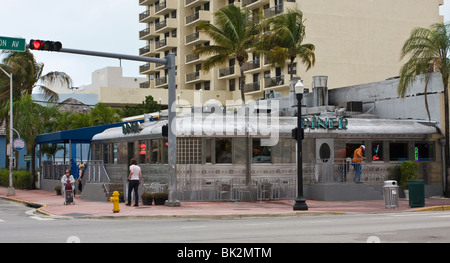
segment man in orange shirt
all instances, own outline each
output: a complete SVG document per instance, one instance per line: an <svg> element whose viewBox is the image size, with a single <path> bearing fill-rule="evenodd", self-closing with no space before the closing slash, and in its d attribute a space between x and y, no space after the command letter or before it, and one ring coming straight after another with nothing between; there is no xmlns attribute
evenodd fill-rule
<svg viewBox="0 0 450 263"><path fill-rule="evenodd" d="M355 176L354 180L356 183L360 183L361 171L362 165L361 167L362 160L366 159L363 155L363 151L365 150L365 146L363 145L362 145L354 151L353 159L352 160L352 164L355 170Z"/></svg>

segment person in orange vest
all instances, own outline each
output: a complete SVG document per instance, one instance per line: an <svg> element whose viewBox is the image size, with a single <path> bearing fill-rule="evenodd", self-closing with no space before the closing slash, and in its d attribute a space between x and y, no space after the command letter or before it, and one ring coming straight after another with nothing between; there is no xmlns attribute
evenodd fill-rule
<svg viewBox="0 0 450 263"><path fill-rule="evenodd" d="M355 174L354 181L356 183L360 183L361 174L362 164L361 166L362 161L366 159L366 157L364 157L363 152L365 150L365 146L363 145L362 145L354 151L352 162L352 166L353 166L355 170Z"/></svg>

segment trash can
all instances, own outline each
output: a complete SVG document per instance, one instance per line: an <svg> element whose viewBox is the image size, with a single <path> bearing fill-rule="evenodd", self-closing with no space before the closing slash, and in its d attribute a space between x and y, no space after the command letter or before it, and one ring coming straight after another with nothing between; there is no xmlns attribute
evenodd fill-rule
<svg viewBox="0 0 450 263"><path fill-rule="evenodd" d="M408 182L409 196L409 205L411 208L416 207L424 207L425 205L425 192L424 181L422 180L409 180Z"/></svg>
<svg viewBox="0 0 450 263"><path fill-rule="evenodd" d="M397 181L393 180L387 180L389 181L384 181L384 185L383 190L385 205L385 209L392 208L398 208L399 206L399 200L398 185Z"/></svg>

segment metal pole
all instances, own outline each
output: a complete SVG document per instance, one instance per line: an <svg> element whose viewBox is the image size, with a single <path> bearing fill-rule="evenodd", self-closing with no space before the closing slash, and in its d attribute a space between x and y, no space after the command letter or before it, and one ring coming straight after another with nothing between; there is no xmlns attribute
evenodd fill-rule
<svg viewBox="0 0 450 263"><path fill-rule="evenodd" d="M122 59L136 61L148 62L157 63L167 64L167 59L163 58L142 57L138 56L129 55L113 53L101 52L96 51L82 50L65 48L61 48L58 52L64 53L68 53L84 55L95 56L111 58Z"/></svg>
<svg viewBox="0 0 450 263"><path fill-rule="evenodd" d="M15 194L15 190L13 186L13 74L8 74L4 69L0 67L0 68L10 79L10 137L9 154L10 152L9 159L9 186L7 190L7 196L14 196Z"/></svg>
<svg viewBox="0 0 450 263"><path fill-rule="evenodd" d="M176 76L175 55L170 53L167 57L167 61L166 66L168 69L168 118L169 126L168 133L168 148L169 182L169 194L168 199L165 204L167 206L180 206L180 202L176 199L177 183L177 173L176 164L177 160L176 155L176 151L177 147L176 142L176 82Z"/></svg>
<svg viewBox="0 0 450 263"><path fill-rule="evenodd" d="M301 128L302 102L301 104L303 94L299 93L297 96L297 105L298 109L297 118L297 170L297 182L298 194L293 207L293 210L308 210L308 207L306 203L306 199L303 196L303 183L302 160L302 151L303 129Z"/></svg>

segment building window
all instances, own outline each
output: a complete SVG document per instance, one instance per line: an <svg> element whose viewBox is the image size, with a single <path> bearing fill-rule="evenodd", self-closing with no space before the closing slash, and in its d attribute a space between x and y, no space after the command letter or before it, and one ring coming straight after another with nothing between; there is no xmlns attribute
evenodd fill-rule
<svg viewBox="0 0 450 263"><path fill-rule="evenodd" d="M177 162L180 164L201 164L202 148L201 142L201 138L181 138L177 139Z"/></svg>
<svg viewBox="0 0 450 263"><path fill-rule="evenodd" d="M232 163L232 139L230 138L227 138L223 139L217 139L216 142L216 152L215 150L216 158L216 163Z"/></svg>
<svg viewBox="0 0 450 263"><path fill-rule="evenodd" d="M252 161L254 163L271 163L271 147L269 146L262 146L261 143L261 139L253 139Z"/></svg>
<svg viewBox="0 0 450 263"><path fill-rule="evenodd" d="M372 160L375 161L384 161L383 154L383 142L381 141L376 141L372 142Z"/></svg>
<svg viewBox="0 0 450 263"><path fill-rule="evenodd" d="M408 160L408 143L406 142L391 142L389 146L389 149L390 161L403 161Z"/></svg>
<svg viewBox="0 0 450 263"><path fill-rule="evenodd" d="M435 144L432 142L417 142L414 147L415 159L417 158L417 161L435 161L436 157L435 156Z"/></svg>
<svg viewBox="0 0 450 263"><path fill-rule="evenodd" d="M296 161L296 141L292 139L282 138L281 137L276 145L271 147L271 151L272 157L271 155L272 162L276 164L283 163L295 163Z"/></svg>

